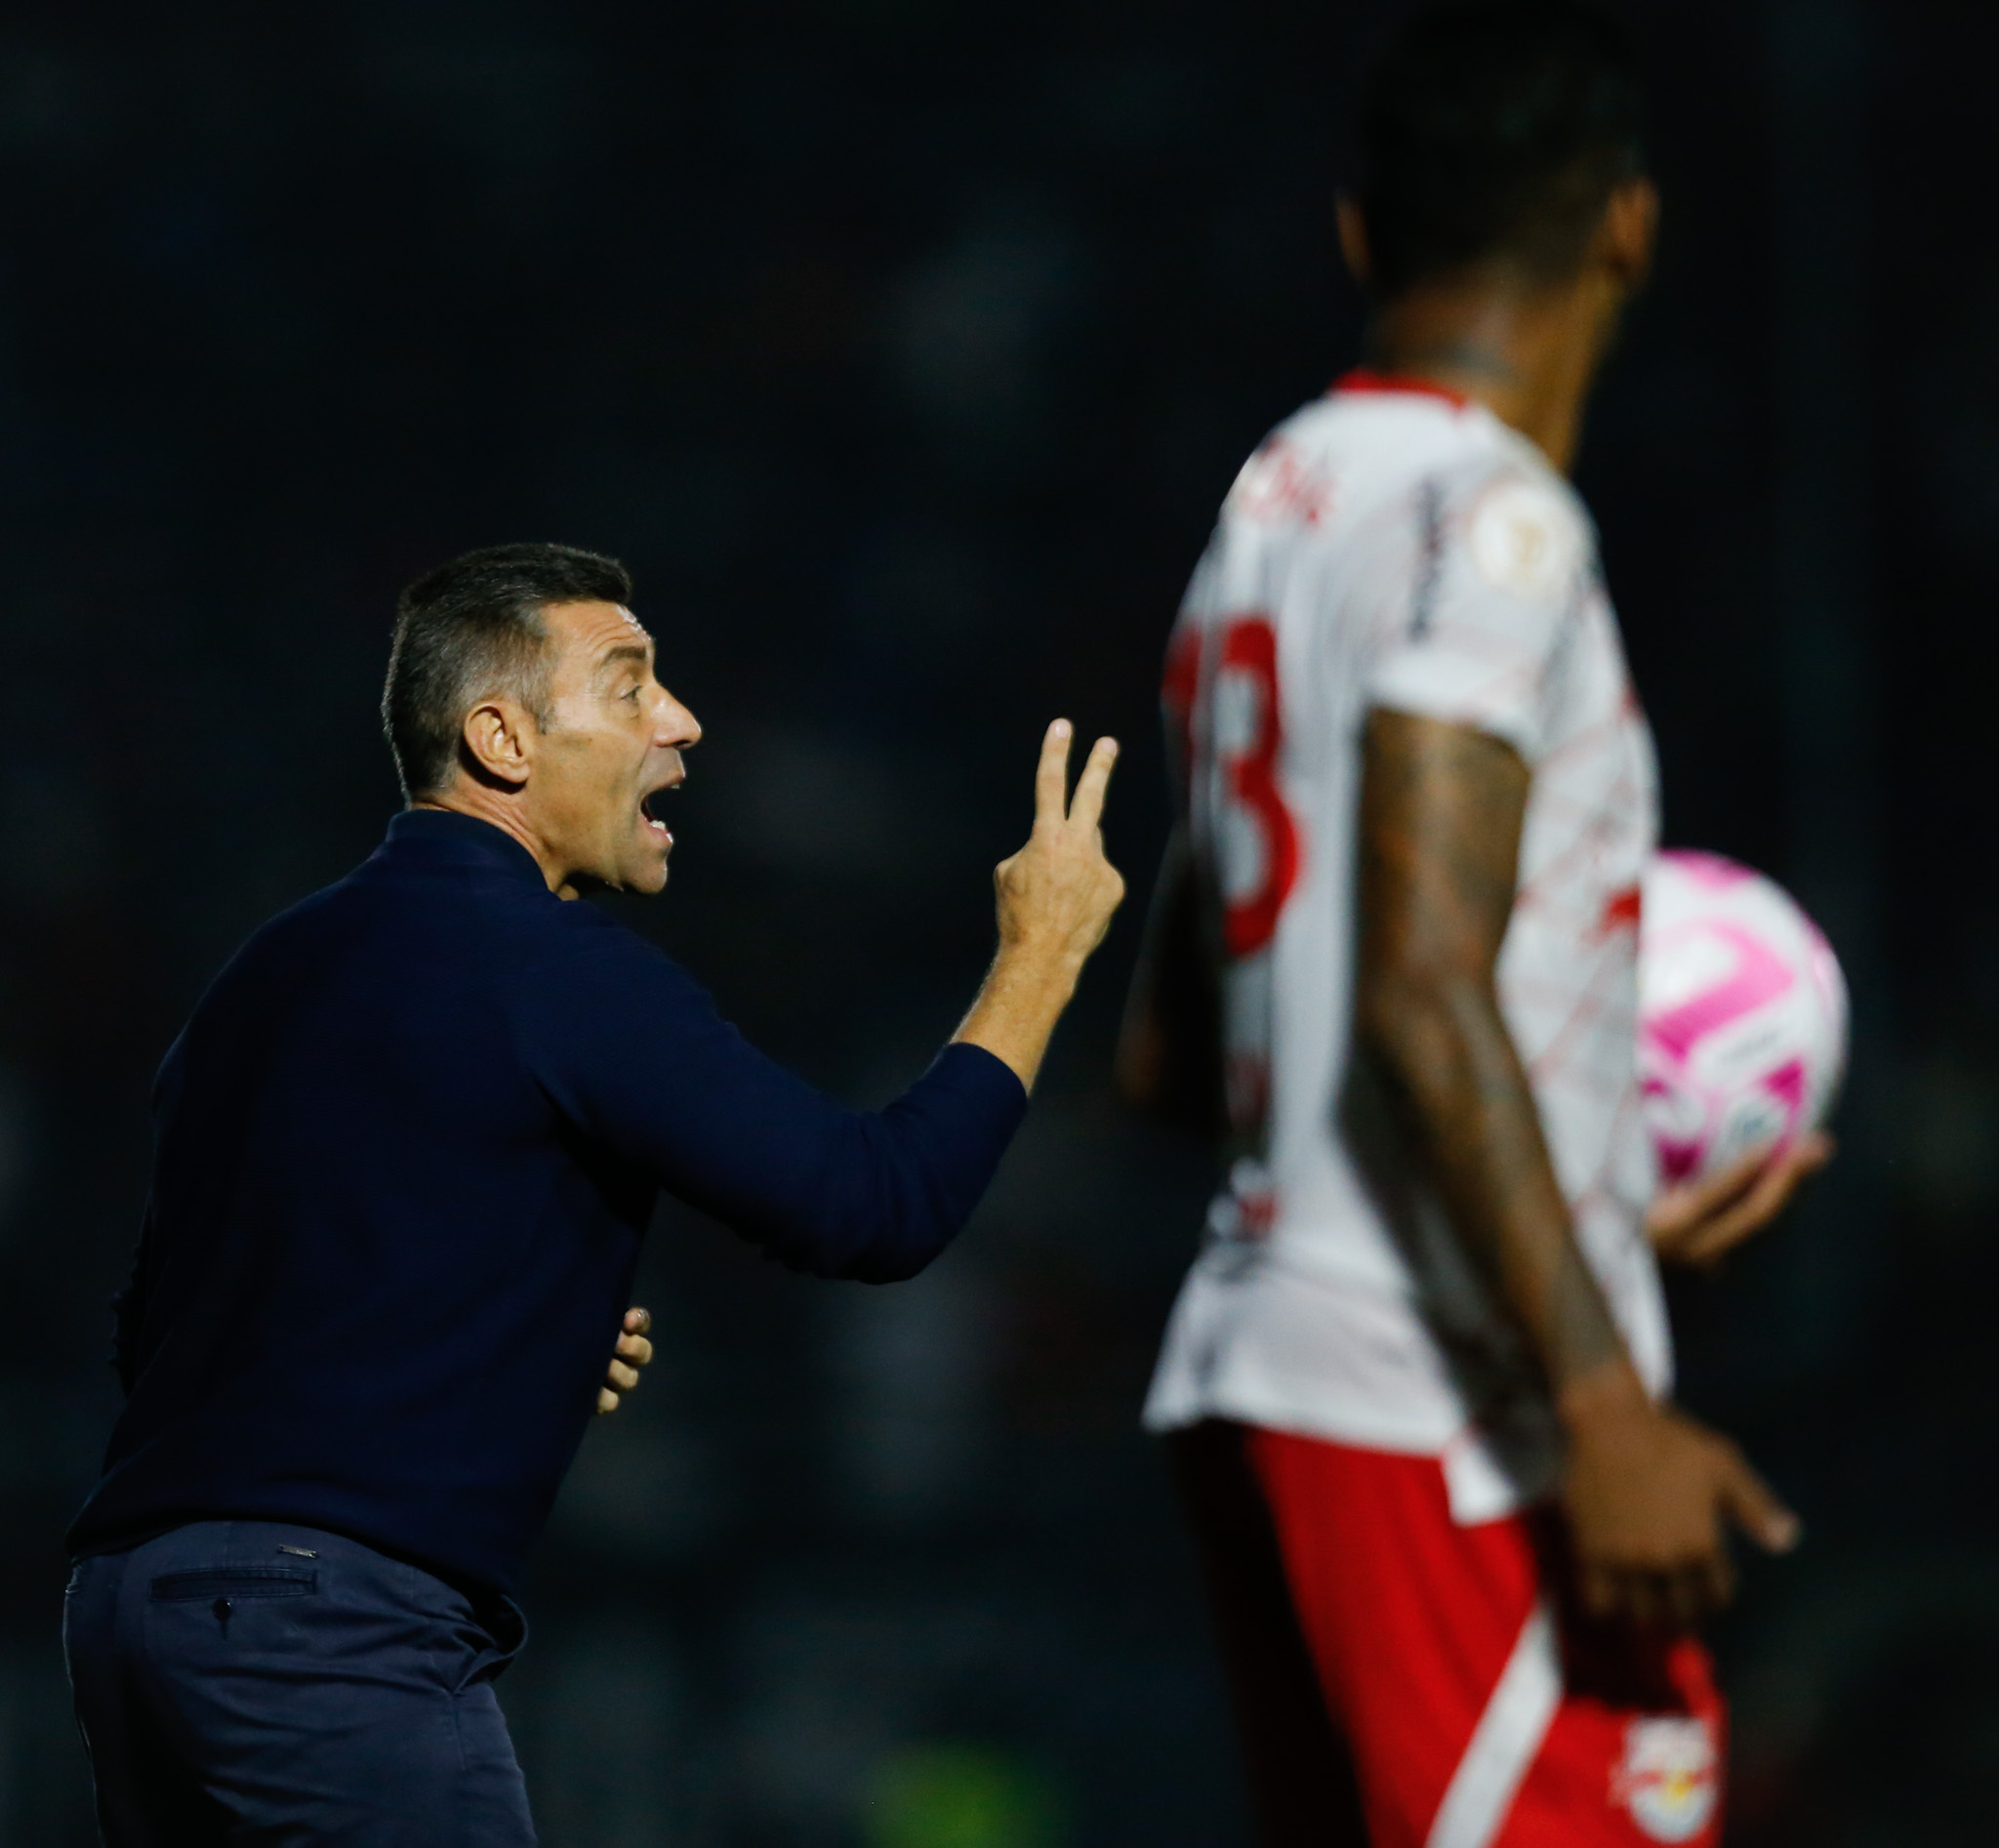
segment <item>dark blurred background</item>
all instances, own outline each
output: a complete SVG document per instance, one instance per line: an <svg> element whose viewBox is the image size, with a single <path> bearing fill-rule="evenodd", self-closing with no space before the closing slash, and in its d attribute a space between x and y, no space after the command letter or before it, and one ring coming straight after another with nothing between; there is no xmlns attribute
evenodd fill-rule
<svg viewBox="0 0 1999 1848"><path fill-rule="evenodd" d="M61 1527L89 1484L114 1407L105 1312L142 1207L149 1074L202 985L253 925L367 854L396 801L374 715L392 595L405 578L469 545L549 536L630 560L672 684L705 719L669 897L626 915L691 964L756 1041L855 1101L889 1096L950 1031L989 950L988 868L1023 837L1038 728L1057 711L1132 740L1109 833L1141 899L1165 824L1152 697L1163 636L1220 496L1258 435L1353 358L1359 318L1329 235L1359 60L1391 6L785 0L647 7L625 0L60 6L23 0L0 23L0 1845L63 1848L92 1839L57 1646ZM1680 1304L1688 1400L1737 1432L1808 1520L1801 1553L1758 1569L1721 1637L1736 1699L1736 1844L1986 1843L1999 1746L1999 1498L1990 1487L1999 1156L1999 900L1986 819L1999 510L1999 250L1991 231L1999 15L1974 0L1652 0L1662 265L1604 390L1581 470L1664 759L1669 838L1739 855L1786 880L1830 927L1856 991L1859 1029L1839 1168L1797 1220ZM532 1575L536 1641L503 1688L551 1848L1222 1848L1246 1839L1223 1703L1159 1457L1135 1426L1154 1341L1198 1230L1206 1157L1130 1121L1108 1092L1107 1053L1139 923L1133 902L1066 1028L1035 1115L973 1233L919 1283L886 1292L790 1279L685 1211L663 1210L642 1279L662 1355L633 1403L592 1434Z"/></svg>

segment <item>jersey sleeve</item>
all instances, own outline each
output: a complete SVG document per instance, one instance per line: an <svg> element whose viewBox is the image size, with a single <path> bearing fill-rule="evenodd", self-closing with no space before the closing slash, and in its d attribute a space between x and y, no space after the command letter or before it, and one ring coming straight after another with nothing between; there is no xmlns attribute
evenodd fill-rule
<svg viewBox="0 0 1999 1848"><path fill-rule="evenodd" d="M1511 470L1460 491L1448 482L1429 480L1416 489L1413 569L1397 575L1407 594L1388 614L1386 645L1374 659L1367 686L1369 704L1476 728L1506 740L1532 765L1545 752L1556 678L1594 565L1594 545L1582 513L1561 487Z"/></svg>
<svg viewBox="0 0 1999 1848"><path fill-rule="evenodd" d="M515 1026L530 1071L557 1110L588 1140L607 1147L673 1195L710 1213L790 1267L830 1276L885 1282L914 1275L940 1253L969 1217L1026 1110L1026 1090L1009 1067L982 1047L948 1046L923 1077L878 1113L844 1108L755 1049L718 1014L707 993L672 958L606 920L599 928L579 930L572 953L540 961L516 991Z"/></svg>

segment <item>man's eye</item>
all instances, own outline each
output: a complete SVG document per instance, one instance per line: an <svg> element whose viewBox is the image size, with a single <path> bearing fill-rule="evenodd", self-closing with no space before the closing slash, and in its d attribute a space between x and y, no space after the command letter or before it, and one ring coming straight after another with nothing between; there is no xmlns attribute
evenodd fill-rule
<svg viewBox="0 0 1999 1848"><path fill-rule="evenodd" d="M642 689L635 685L626 690L623 697L635 703Z"/></svg>

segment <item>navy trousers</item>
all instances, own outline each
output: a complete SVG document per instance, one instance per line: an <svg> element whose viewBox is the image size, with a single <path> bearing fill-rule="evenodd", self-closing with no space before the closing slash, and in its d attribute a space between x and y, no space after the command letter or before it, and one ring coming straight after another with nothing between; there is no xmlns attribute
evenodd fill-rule
<svg viewBox="0 0 1999 1848"><path fill-rule="evenodd" d="M511 1742L492 1685L524 1641L525 1625L510 1599L483 1609L431 1575L335 1535L284 1524L222 1520L188 1525L129 1550L78 1562L65 1596L64 1643L79 1722L93 1765L101 1828L107 1848L530 1848L536 1840Z"/></svg>

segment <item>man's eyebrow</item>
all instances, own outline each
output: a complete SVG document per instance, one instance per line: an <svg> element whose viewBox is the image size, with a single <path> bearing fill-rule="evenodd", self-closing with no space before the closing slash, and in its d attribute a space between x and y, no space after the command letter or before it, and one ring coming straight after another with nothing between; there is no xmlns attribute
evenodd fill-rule
<svg viewBox="0 0 1999 1848"><path fill-rule="evenodd" d="M634 660L641 664L649 663L651 656L650 648L641 644L627 642L611 647L599 658L598 668L602 670L621 660Z"/></svg>

